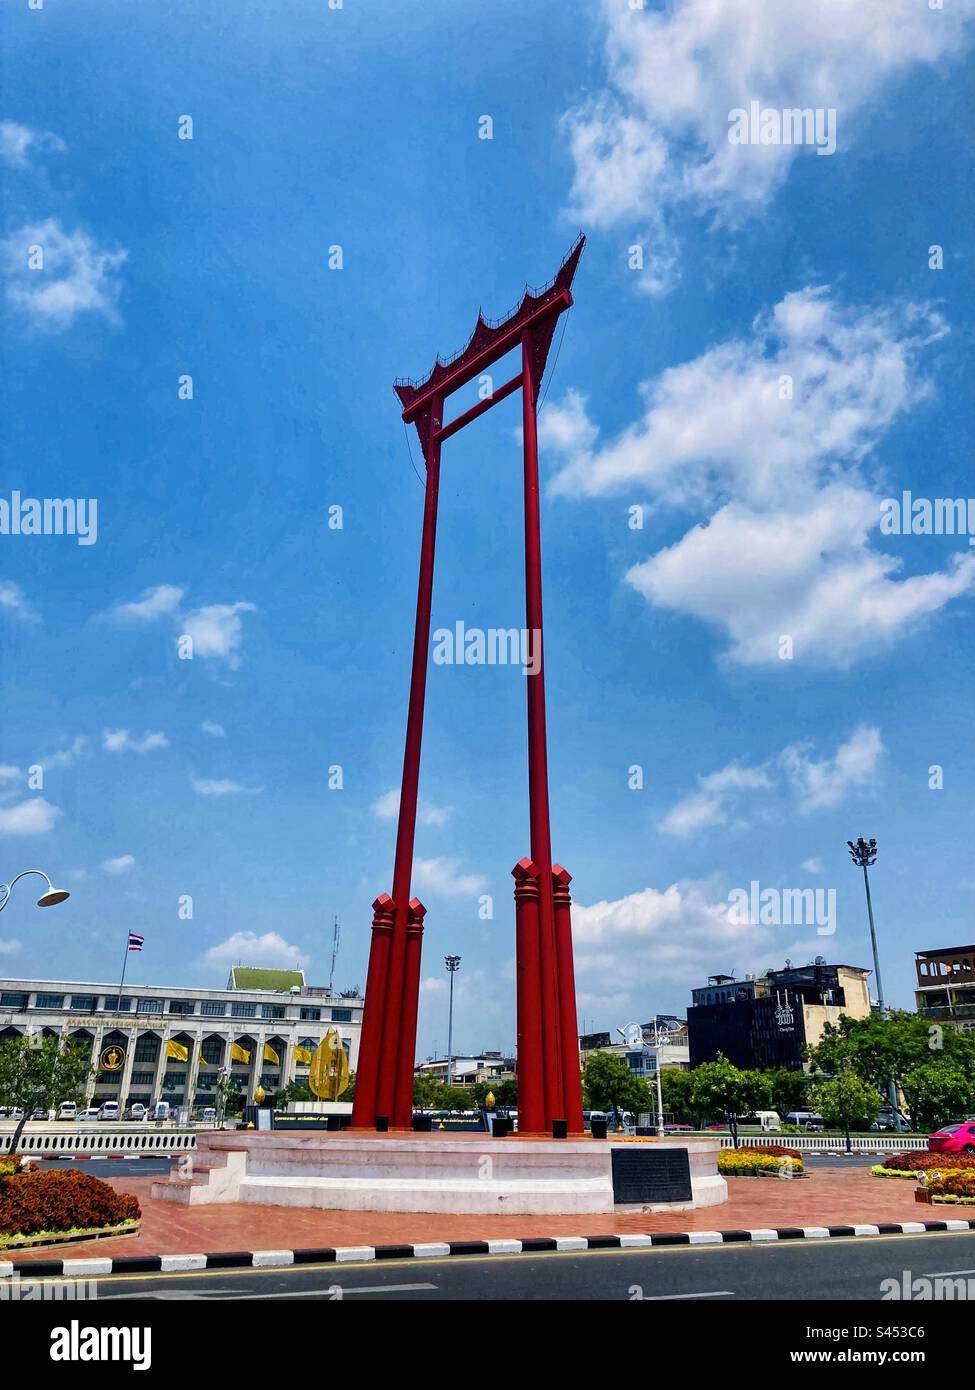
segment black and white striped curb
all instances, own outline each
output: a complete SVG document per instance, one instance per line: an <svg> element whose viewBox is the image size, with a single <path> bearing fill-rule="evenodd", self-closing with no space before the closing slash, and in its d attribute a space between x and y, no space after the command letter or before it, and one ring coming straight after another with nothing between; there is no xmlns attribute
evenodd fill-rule
<svg viewBox="0 0 975 1390"><path fill-rule="evenodd" d="M185 1272L242 1267L269 1268L325 1263L345 1263L409 1259L441 1259L454 1256L480 1256L604 1250L821 1240L835 1238L975 1231L975 1220L954 1219L939 1221L750 1229L675 1233L537 1237L522 1239L499 1239L288 1250L268 1250L146 1256L96 1257L43 1260L0 1260L0 1278L16 1273L37 1277L90 1277L161 1272Z"/></svg>

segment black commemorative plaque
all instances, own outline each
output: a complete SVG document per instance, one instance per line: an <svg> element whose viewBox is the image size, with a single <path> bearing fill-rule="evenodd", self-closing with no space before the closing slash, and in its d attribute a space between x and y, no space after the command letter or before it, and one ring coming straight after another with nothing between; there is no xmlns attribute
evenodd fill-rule
<svg viewBox="0 0 975 1390"><path fill-rule="evenodd" d="M682 1148L656 1149L643 1145L636 1144L612 1148L612 1173L615 1204L632 1203L687 1202L692 1200L688 1151Z"/></svg>

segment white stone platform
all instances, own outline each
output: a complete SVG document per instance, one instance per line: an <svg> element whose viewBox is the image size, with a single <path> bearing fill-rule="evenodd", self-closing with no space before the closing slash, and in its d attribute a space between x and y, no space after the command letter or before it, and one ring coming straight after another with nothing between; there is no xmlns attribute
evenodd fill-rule
<svg viewBox="0 0 975 1390"><path fill-rule="evenodd" d="M537 1215L689 1210L727 1201L727 1183L717 1174L718 1139L656 1140L490 1138L486 1133L439 1135L400 1133L381 1135L315 1131L282 1133L216 1132L199 1136L196 1152L188 1156L169 1180L153 1183L152 1197L189 1205L232 1202L342 1210ZM693 1200L648 1204L615 1204L612 1177L612 1150L637 1145L688 1151Z"/></svg>

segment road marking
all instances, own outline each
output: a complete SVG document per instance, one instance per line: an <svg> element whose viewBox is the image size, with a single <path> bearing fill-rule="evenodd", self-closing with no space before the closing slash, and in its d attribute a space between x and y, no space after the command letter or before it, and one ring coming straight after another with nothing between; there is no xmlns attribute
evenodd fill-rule
<svg viewBox="0 0 975 1390"><path fill-rule="evenodd" d="M381 1286L360 1286L332 1285L341 1290L341 1298L332 1298L326 1285L313 1289L294 1291L247 1293L234 1289L216 1289L202 1293L179 1293L175 1291L162 1291L147 1295L156 1300L177 1300L190 1299L198 1301L229 1299L236 1301L269 1301L288 1298L313 1298L323 1301L340 1301L351 1295L362 1294L399 1294L407 1292L434 1291L439 1287L431 1283L407 1283ZM110 1294L101 1301L122 1301L141 1300L147 1297L144 1293Z"/></svg>
<svg viewBox="0 0 975 1390"><path fill-rule="evenodd" d="M645 1296L638 1301L666 1301L716 1297L735 1297L734 1291L707 1291L709 1292L689 1293L654 1296Z"/></svg>
<svg viewBox="0 0 975 1390"><path fill-rule="evenodd" d="M951 1277L969 1275L975 1275L975 1269L967 1269L965 1270L945 1271L926 1274L922 1277L931 1278Z"/></svg>

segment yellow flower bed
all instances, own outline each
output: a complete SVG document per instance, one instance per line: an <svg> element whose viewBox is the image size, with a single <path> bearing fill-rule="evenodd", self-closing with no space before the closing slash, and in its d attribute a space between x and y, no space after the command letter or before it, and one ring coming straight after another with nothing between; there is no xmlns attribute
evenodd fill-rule
<svg viewBox="0 0 975 1390"><path fill-rule="evenodd" d="M953 1175L971 1171L971 1169L957 1169L947 1166L934 1170L926 1169L910 1170L886 1168L883 1164L872 1165L870 1172L878 1177L908 1179L916 1182L924 1176L930 1177L933 1171L943 1176Z"/></svg>
<svg viewBox="0 0 975 1390"><path fill-rule="evenodd" d="M794 1177L804 1175L803 1160L794 1157L752 1153L739 1149L721 1149L718 1156L718 1173L724 1176L756 1176L767 1174L778 1176Z"/></svg>

